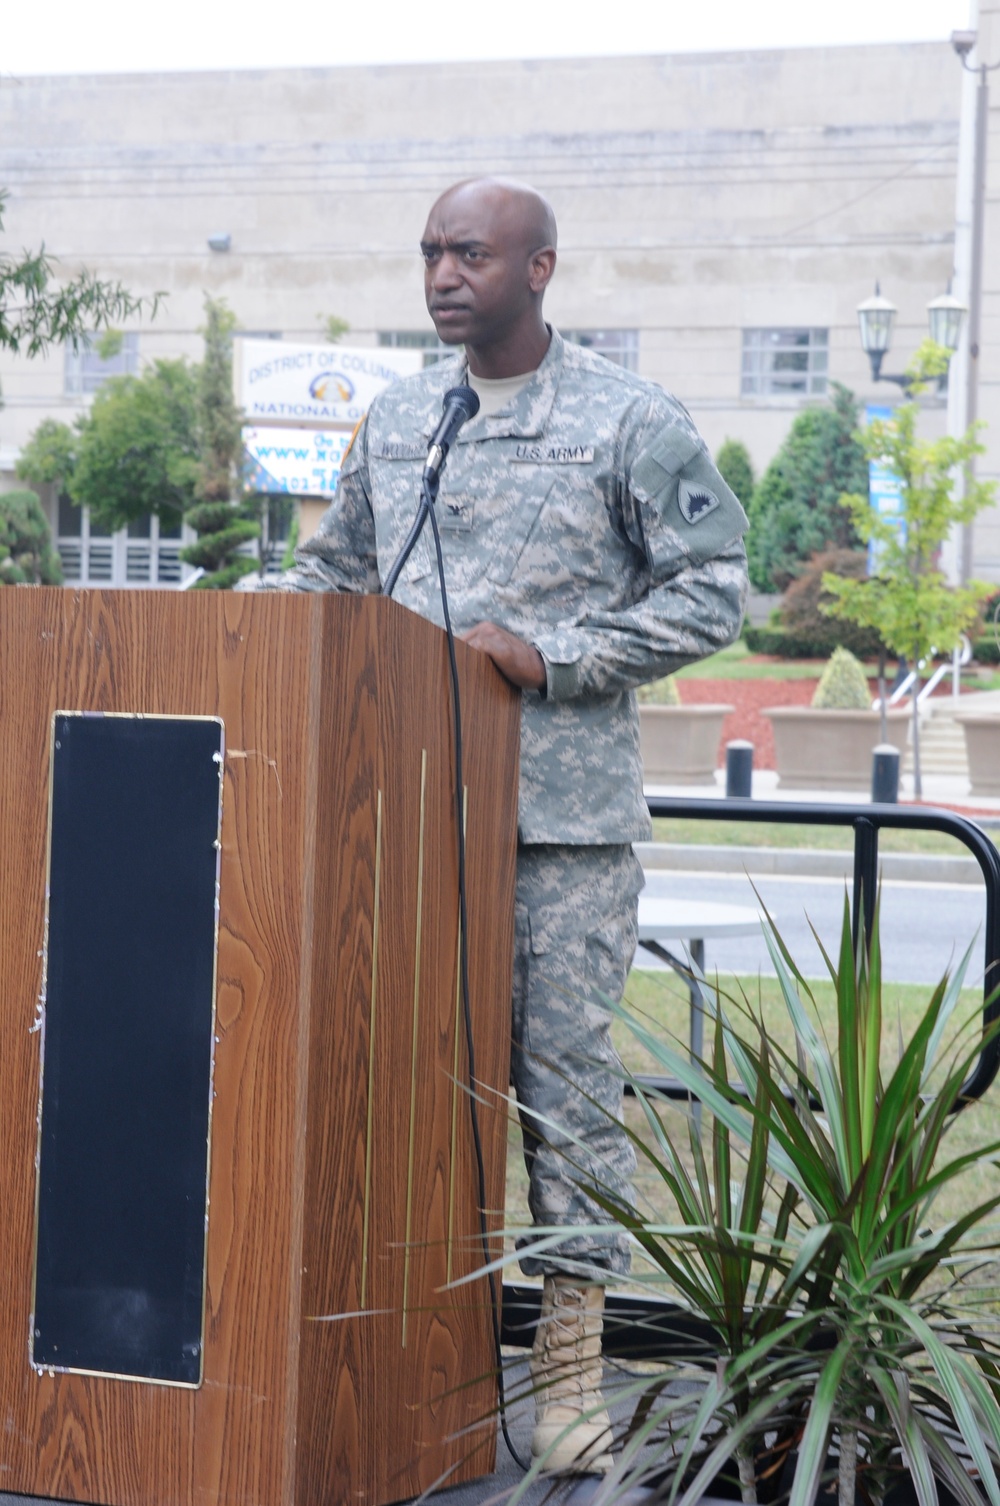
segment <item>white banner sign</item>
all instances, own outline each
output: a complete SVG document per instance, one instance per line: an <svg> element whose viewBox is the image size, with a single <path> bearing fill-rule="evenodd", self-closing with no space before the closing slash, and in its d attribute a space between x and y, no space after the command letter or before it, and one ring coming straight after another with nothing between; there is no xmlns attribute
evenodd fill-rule
<svg viewBox="0 0 1000 1506"><path fill-rule="evenodd" d="M341 463L351 437L351 431L316 431L308 429L247 426L241 431L247 459L245 484L248 491L266 494L290 493L324 497L333 497Z"/></svg>
<svg viewBox="0 0 1000 1506"><path fill-rule="evenodd" d="M420 349L374 348L348 348L331 344L304 345L281 341L247 339L238 341L240 360L237 399L249 424L279 420L300 422L308 425L347 424L354 426L364 415L374 397L394 381L423 369Z"/></svg>

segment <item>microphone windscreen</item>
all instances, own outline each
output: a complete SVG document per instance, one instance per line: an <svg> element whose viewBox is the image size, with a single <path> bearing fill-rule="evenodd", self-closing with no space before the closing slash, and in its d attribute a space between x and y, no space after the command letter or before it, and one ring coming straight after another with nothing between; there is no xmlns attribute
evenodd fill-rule
<svg viewBox="0 0 1000 1506"><path fill-rule="evenodd" d="M450 389L444 394L443 407L447 409L450 405L461 406L465 412L465 421L475 417L480 407L479 397L471 386L464 384Z"/></svg>

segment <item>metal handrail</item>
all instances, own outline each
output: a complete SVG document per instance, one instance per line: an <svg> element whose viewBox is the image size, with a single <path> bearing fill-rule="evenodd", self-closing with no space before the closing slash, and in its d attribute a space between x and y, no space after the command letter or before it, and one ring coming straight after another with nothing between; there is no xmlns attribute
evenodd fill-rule
<svg viewBox="0 0 1000 1506"><path fill-rule="evenodd" d="M960 639L960 646L953 651L950 660L943 661L928 680L917 696L918 705L923 705L948 673L952 673L952 695L957 698L960 681L960 669L972 661L972 641L963 633ZM885 701L886 708L891 708L904 699L911 689L918 671L922 672L929 660L920 660L917 671L911 670ZM881 710L882 696L876 696L872 702L872 710ZM930 658L935 657L933 649Z"/></svg>
<svg viewBox="0 0 1000 1506"><path fill-rule="evenodd" d="M878 832L884 828L940 831L963 843L979 863L986 889L983 1032L1000 1016L1000 995L993 997L1000 982L1000 853L979 825L955 813L939 808L873 804L858 806L819 803L742 800L695 799L649 796L646 801L653 818L682 817L687 819L748 821L796 825L853 826L855 836L852 905L852 926L856 945L863 914L866 936L872 932L878 884ZM982 1096L1000 1071L1000 1036L987 1040L974 1068L956 1100L955 1110Z"/></svg>

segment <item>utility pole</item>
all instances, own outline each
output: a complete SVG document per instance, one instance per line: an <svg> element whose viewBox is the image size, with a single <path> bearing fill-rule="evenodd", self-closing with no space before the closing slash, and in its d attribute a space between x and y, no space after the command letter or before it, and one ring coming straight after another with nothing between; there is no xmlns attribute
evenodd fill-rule
<svg viewBox="0 0 1000 1506"><path fill-rule="evenodd" d="M977 43L977 32L973 30L953 31L951 38L953 48L967 71L979 75L975 99L970 262L969 266L967 367L962 431L966 431L977 421L980 362L983 253L988 136L989 91L988 76L1000 63L971 65L968 58ZM971 522L962 527L959 567L960 582L965 585L971 577L973 560L973 526ZM965 469L965 485L967 494L975 478L975 459L971 456Z"/></svg>

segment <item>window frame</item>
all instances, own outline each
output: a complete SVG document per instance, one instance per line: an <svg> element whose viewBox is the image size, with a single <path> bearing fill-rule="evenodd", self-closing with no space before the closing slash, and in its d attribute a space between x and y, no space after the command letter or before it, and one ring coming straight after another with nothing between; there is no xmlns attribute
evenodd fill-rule
<svg viewBox="0 0 1000 1506"><path fill-rule="evenodd" d="M828 394L829 374L829 328L815 325L801 326L749 326L742 329L740 377L740 398L752 400L773 399L799 401L822 398Z"/></svg>
<svg viewBox="0 0 1000 1506"><path fill-rule="evenodd" d="M122 333L122 346L118 353L107 359L101 358L95 347L98 336L82 335L75 345L71 342L64 347L64 396L79 398L91 396L102 388L112 377L138 375L140 363L139 332L130 331Z"/></svg>

